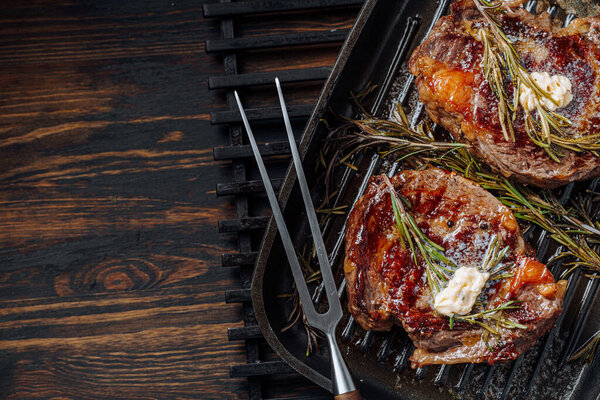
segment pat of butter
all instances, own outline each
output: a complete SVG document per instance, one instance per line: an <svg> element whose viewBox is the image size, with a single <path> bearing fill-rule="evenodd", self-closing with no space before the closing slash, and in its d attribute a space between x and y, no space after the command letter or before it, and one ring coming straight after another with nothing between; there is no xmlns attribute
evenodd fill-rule
<svg viewBox="0 0 600 400"><path fill-rule="evenodd" d="M434 308L441 314L448 316L455 315L465 315L471 310L476 300L487 280L490 274L473 267L460 267L455 272L453 276L449 281L447 286L435 296L434 303Z"/></svg>
<svg viewBox="0 0 600 400"><path fill-rule="evenodd" d="M560 75L551 75L547 72L532 72L530 75L538 86L549 94L558 104L553 103L551 100L544 97L539 98L540 104L548 110L553 111L569 104L573 99L571 82L566 76ZM530 111L536 109L536 103L538 100L532 90L522 84L519 100L525 110Z"/></svg>

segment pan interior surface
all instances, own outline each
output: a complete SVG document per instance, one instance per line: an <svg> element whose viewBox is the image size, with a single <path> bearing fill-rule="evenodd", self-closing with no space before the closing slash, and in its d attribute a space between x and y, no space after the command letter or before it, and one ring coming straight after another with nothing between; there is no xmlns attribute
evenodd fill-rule
<svg viewBox="0 0 600 400"><path fill-rule="evenodd" d="M473 399L478 398L501 399L596 399L600 394L600 371L597 360L590 366L578 362L563 363L564 352L570 340L582 341L600 328L600 307L593 307L600 280L590 281L577 272L570 277L569 286L572 299L557 322L557 327L539 340L534 347L514 361L493 366L468 364L424 367L412 371L408 361L414 347L403 330L397 326L387 333L366 332L356 324L351 322L347 310L338 328L338 343L363 396L373 399ZM412 51L427 34L433 23L448 10L449 1L418 1L372 0L366 3L353 31L343 49L303 135L300 147L308 182L317 205L324 195L322 178L314 173L320 148L329 130L319 121L336 115L354 116L349 94L358 92L370 83L379 85L371 105L378 116L386 118L396 101L401 101L408 113L409 120L417 122L427 117L419 102L412 77L407 71L406 62ZM325 345L307 356L305 329L300 322L284 332L293 304L281 296L291 293L293 281L276 227L270 222L258 256L252 290L253 303L259 324L269 344L297 371L327 389L331 388L329 354ZM300 194L293 171L288 171L281 190L280 199L289 231L298 249L311 241ZM349 172L340 183L340 204L352 205L368 177L373 174L388 172L393 165L368 152L360 161L357 172ZM343 282L343 242L340 248L345 216L335 217L323 233L338 286ZM537 229L525 238L536 249L541 260L547 262L556 249L551 241ZM572 196L589 190L590 182L583 182L572 186Z"/></svg>

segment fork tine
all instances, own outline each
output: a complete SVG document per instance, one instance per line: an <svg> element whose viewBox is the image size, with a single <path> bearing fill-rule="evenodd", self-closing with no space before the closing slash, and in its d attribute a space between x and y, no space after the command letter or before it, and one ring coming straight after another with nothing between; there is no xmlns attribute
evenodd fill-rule
<svg viewBox="0 0 600 400"><path fill-rule="evenodd" d="M279 79L275 78L276 85L286 130L295 168L305 207L318 259L324 282L329 303L329 311L325 314L334 314L332 321L338 316L342 316L341 305L337 293L337 289L330 265L314 206L309 191L302 165L302 162L296 144Z"/></svg>
<svg viewBox="0 0 600 400"><path fill-rule="evenodd" d="M242 118L261 177L263 181L269 202L272 209L275 220L281 236L286 255L290 264L295 283L299 293L305 315L308 321L318 319L319 314L316 311L306 284L305 279L298 261L296 253L293 247L292 242L274 191L256 142L237 91L233 91Z"/></svg>

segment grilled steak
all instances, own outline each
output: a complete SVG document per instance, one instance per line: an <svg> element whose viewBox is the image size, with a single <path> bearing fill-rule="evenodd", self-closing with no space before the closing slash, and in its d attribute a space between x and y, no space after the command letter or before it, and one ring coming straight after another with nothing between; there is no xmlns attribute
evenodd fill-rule
<svg viewBox="0 0 600 400"><path fill-rule="evenodd" d="M549 330L560 313L566 281L555 283L551 273L533 257L521 234L515 216L493 196L475 183L456 174L437 169L430 169L422 171L404 171L390 179L397 193L407 201L408 212L425 235L445 249L445 255L458 266L481 266L490 242L494 236L510 249L501 262L509 266L506 272L513 275L487 282L472 313L493 309L511 300L521 301L519 309L504 311L503 317L523 325L526 329L499 328L498 335L488 335L486 329L455 318L451 328L450 318L434 311L431 292L426 277L426 269L422 256L418 255L416 265L409 246L403 243L396 225L389 188L380 175L372 178L365 194L358 200L350 214L345 236L346 252L344 267L350 312L364 329L389 330L393 324L401 324L413 341L416 349L412 357L413 367L428 364L447 364L467 362L495 362L513 359L533 345L542 334Z"/></svg>
<svg viewBox="0 0 600 400"><path fill-rule="evenodd" d="M523 110L520 106L514 124L516 142L504 140L498 114L498 101L482 72L483 45L475 36L478 29L484 25L483 18L471 0L461 0L451 5L451 14L440 19L422 44L416 48L409 61L410 72L415 76L420 98L432 120L446 128L456 140L470 143L475 155L504 175L542 187L556 187L570 182L600 175L600 158L589 152L578 153L566 151L560 162L555 162L539 147L532 142L524 127ZM515 43L515 47L528 71L564 75L571 81L573 101L557 111L574 122L572 126L564 130L564 135L573 138L600 132L600 18L596 17L575 20L566 28L554 27L547 12L534 16L521 7L499 17L504 31ZM512 82L506 81L508 101L512 102Z"/></svg>

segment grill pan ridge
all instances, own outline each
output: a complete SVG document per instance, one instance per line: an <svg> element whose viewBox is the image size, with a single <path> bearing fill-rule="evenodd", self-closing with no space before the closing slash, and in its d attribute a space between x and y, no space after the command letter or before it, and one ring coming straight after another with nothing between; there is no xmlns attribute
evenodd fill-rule
<svg viewBox="0 0 600 400"><path fill-rule="evenodd" d="M366 332L346 313L338 329L338 339L341 349L363 395L372 399L441 399L454 398L477 399L600 399L600 381L599 358L590 366L578 362L566 363L566 358L586 338L600 328L600 310L593 306L600 287L600 280L590 280L577 271L570 277L563 312L550 332L539 340L533 348L512 362L492 366L468 364L423 367L413 371L406 366L414 348L410 340L401 328L395 327L388 333ZM359 91L370 82L378 84L378 92L370 109L378 116L386 116L395 101L402 103L408 109L411 123L416 124L425 117L424 107L418 100L412 76L406 70L407 57L429 32L436 20L447 12L450 0L424 1L371 0L366 2L349 34L302 135L300 150L309 183L317 198L322 189L315 176L311 176L320 145L327 132L320 120L331 110L339 115L352 116L352 108L347 94ZM292 279L273 220L268 225L257 257L251 292L258 324L271 347L294 369L312 381L329 390L331 386L327 347L307 357L304 329L298 325L282 334L291 305L277 296L291 291ZM359 173L348 169L340 181L336 203L352 205L362 192L370 176L377 173L392 173L399 167L368 153L359 163ZM292 237L298 238L298 249L308 239L305 217L296 210L302 209L294 169L289 168L282 183L279 198ZM341 298L345 295L342 267L344 216L329 220L323 231ZM541 230L533 228L526 233L526 240L536 249L538 258L545 262L559 250ZM576 194L595 190L600 183L598 179L586 183L570 184L560 189L561 200L565 203ZM322 287L317 286L313 298L317 305L323 300ZM558 262L550 269L556 277L563 270ZM534 0L527 3L528 10L535 10L538 5ZM555 16L560 10L553 5L547 12Z"/></svg>

